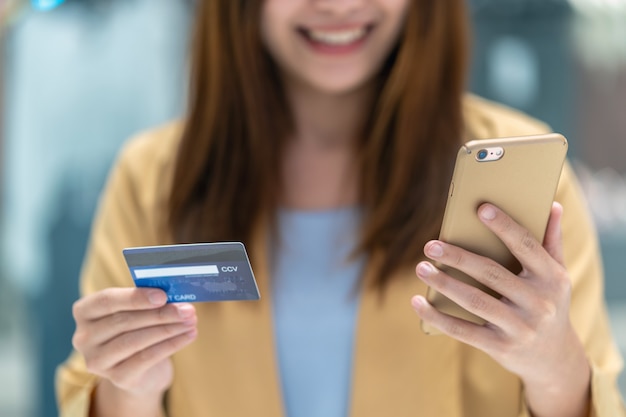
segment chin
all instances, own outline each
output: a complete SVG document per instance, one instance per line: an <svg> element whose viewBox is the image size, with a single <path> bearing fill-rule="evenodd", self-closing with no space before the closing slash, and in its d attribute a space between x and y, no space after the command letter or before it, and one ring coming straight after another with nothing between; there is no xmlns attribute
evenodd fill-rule
<svg viewBox="0 0 626 417"><path fill-rule="evenodd" d="M372 81L372 77L359 76L355 77L347 77L329 75L322 77L317 77L305 81L312 89L325 94L332 95L343 95L355 92L366 87Z"/></svg>

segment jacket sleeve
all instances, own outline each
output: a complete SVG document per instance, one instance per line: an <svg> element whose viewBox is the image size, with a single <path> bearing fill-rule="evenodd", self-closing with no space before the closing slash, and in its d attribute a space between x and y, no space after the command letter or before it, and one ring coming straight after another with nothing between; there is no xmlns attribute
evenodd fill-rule
<svg viewBox="0 0 626 417"><path fill-rule="evenodd" d="M150 227L150 215L142 199L138 182L143 177L136 172L145 158L141 151L141 146L135 141L131 141L124 148L111 171L99 203L92 229L86 256L81 273L81 295L85 296L108 287L121 287L132 286L133 282L121 252L124 247L141 246L154 241L153 233L154 227ZM89 413L92 393L99 379L87 371L83 357L75 350L66 361L58 367L56 374L56 392L60 415L64 417L87 417Z"/></svg>
<svg viewBox="0 0 626 417"><path fill-rule="evenodd" d="M597 236L580 188L570 166L565 165L556 198L564 207L562 222L565 261L572 283L572 290L570 312L571 321L584 346L592 370L591 383L591 408L589 416L596 417L626 417L626 410L617 385L617 378L623 366L622 359L612 337L604 299L603 273ZM531 413L525 407L519 417L530 417Z"/></svg>

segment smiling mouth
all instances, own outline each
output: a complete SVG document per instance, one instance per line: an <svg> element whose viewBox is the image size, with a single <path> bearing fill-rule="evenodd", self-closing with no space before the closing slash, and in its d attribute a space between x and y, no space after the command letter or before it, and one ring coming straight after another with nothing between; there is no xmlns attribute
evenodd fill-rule
<svg viewBox="0 0 626 417"><path fill-rule="evenodd" d="M372 26L361 26L361 27L339 30L331 30L313 29L299 28L298 31L308 40L315 43L331 46L347 46L361 41L371 32Z"/></svg>

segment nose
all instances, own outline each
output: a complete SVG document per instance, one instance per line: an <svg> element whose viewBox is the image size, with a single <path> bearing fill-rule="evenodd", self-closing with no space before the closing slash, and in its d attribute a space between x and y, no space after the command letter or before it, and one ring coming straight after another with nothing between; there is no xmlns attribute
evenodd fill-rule
<svg viewBox="0 0 626 417"><path fill-rule="evenodd" d="M313 0L314 5L319 11L329 15L342 16L349 15L353 13L362 8L366 0Z"/></svg>

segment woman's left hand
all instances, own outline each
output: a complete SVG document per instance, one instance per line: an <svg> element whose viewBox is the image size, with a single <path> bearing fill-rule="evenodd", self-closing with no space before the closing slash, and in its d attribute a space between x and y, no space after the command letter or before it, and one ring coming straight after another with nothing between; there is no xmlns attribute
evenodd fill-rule
<svg viewBox="0 0 626 417"><path fill-rule="evenodd" d="M440 241L429 241L425 247L426 257L461 271L502 295L499 299L449 276L427 261L421 262L416 267L417 275L428 285L472 313L486 320L486 324L480 325L443 314L430 305L421 295L413 297L412 304L417 313L427 324L460 341L484 351L505 368L519 376L524 384L528 405L535 416L585 416L589 406L590 368L584 349L570 322L569 311L571 283L564 265L560 223L562 207L554 202L543 244L501 210L489 204L483 204L477 212L481 221L502 240L522 266L522 271L516 275L492 260Z"/></svg>

